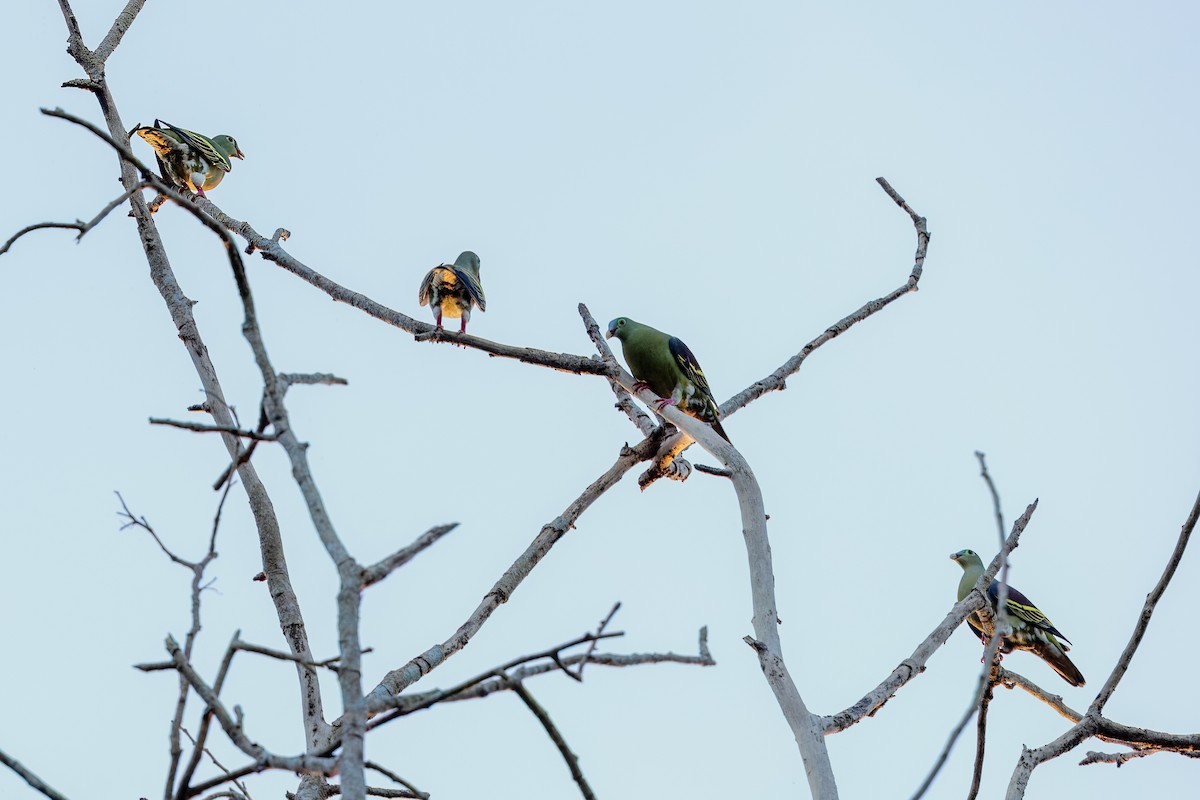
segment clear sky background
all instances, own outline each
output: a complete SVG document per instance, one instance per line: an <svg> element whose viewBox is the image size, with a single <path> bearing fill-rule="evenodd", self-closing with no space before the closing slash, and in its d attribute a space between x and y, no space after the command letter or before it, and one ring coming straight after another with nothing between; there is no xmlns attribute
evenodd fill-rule
<svg viewBox="0 0 1200 800"><path fill-rule="evenodd" d="M1041 502L1013 560L1012 579L1069 636L1088 687L1073 689L1029 654L1004 662L1082 710L1105 680L1200 488L1197 346L1197 10L1187 4L730 3L351 3L210 1L200 9L151 0L107 67L125 126L160 118L204 133L236 135L246 155L211 198L264 233L288 227L290 252L325 275L422 320L415 293L425 270L470 248L480 254L489 307L470 330L504 343L591 354L575 305L584 301L601 322L624 314L682 337L699 357L720 401L770 372L835 321L905 281L916 242L910 221L873 182L881 174L928 220L933 236L921 289L816 352L787 386L728 419L725 428L755 470L767 499L785 655L811 709L841 711L884 678L947 613L961 573L949 552L996 549L991 503L972 452L986 450L1010 522L1035 497ZM120 210L76 246L69 231L36 232L0 259L0 497L5 558L0 563L0 745L73 799L161 797L176 676L134 672L130 664L163 659L163 637L187 632L189 573L169 563L144 533L118 530L116 489L186 558L201 554L218 498L209 487L227 461L217 439L146 424L202 400L199 383L150 278L132 222ZM452 633L526 544L640 435L616 412L607 384L440 345L419 344L255 257L248 262L266 341L278 370L336 372L350 386L293 388L288 405L339 534L368 563L443 521L462 527L363 599L366 684ZM750 593L735 496L726 481L702 475L639 493L632 474L591 508L466 649L415 687L438 688L585 632L620 599L613 651L692 651L705 624L718 667L589 668L585 684L547 675L529 686L556 718L599 797L807 797L800 757L749 648ZM55 105L100 122L94 97L58 84L79 76L55 2L9 2L3 14L0 239L31 222L88 218L119 194L116 158L85 131L37 112ZM371 735L367 752L442 800L571 798L577 792L556 750L515 696L505 695L429 710ZM981 647L961 630L877 716L827 740L843 798L908 797L924 776L976 685ZM1199 720L1194 551L1185 558L1108 713L1123 723L1188 734ZM156 219L231 402L252 422L261 391L228 267L215 238L169 204ZM195 663L210 678L233 631L266 646L284 646L263 584L252 519L239 486L226 507ZM263 446L254 457L282 520L288 557L317 657L335 655L335 578L278 448ZM1035 771L1028 798L1194 797L1200 766L1169 753L1115 767L1076 765L1095 741ZM244 709L248 734L280 754L303 747L292 668L243 653L223 696ZM1000 795L1022 747L1048 743L1068 724L1024 693L1000 691L992 707L983 797ZM928 797L962 798L975 752L971 728ZM75 8L89 46L97 45L122 3L93 0ZM279 774L250 783L255 798L280 796L296 779ZM0 797L38 796L0 769ZM231 767L245 760L214 735L214 750ZM326 681L327 710L338 711L336 683Z"/></svg>

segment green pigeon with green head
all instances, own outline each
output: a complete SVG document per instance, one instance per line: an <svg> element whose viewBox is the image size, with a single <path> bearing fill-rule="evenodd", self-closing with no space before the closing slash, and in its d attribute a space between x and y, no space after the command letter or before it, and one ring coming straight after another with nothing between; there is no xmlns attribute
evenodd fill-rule
<svg viewBox="0 0 1200 800"><path fill-rule="evenodd" d="M674 405L685 413L711 425L716 433L731 443L719 420L720 412L705 376L694 354L680 339L626 317L619 317L609 322L606 338L616 337L621 341L623 354L632 374L637 381L634 388L637 392L647 387L660 397L653 404L661 411L666 405Z"/></svg>
<svg viewBox="0 0 1200 800"><path fill-rule="evenodd" d="M419 288L418 298L420 306L431 305L437 329L443 329L442 317L461 318L460 332L464 333L473 307L477 305L481 311L486 311L486 299L480 280L480 259L473 251L463 251L453 265L442 264L431 269L425 276Z"/></svg>
<svg viewBox="0 0 1200 800"><path fill-rule="evenodd" d="M1014 650L1024 650L1036 654L1072 686L1084 686L1085 678L1066 654L1070 642L1022 592L1008 586L1006 609L1012 631L1001 644L1001 653L1008 653ZM958 587L959 602L968 595L985 571L984 565L978 554L965 548L949 556L965 571ZM985 626L977 612L973 612L965 621L986 646L992 632L991 626ZM998 580L993 580L986 591L993 610L997 608L1000 584Z"/></svg>
<svg viewBox="0 0 1200 800"><path fill-rule="evenodd" d="M215 188L232 168L231 158L245 159L234 137L223 134L210 138L201 134L174 126L156 119L153 126L137 127L134 132L154 148L162 177L178 187L188 189L200 196L205 196L205 191ZM182 153L177 145L182 145Z"/></svg>

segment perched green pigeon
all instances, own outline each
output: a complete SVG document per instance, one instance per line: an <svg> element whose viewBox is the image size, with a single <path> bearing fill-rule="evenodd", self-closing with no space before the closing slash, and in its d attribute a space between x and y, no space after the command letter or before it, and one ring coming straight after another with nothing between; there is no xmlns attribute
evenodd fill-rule
<svg viewBox="0 0 1200 800"><path fill-rule="evenodd" d="M205 196L205 190L214 189L231 169L231 158L243 159L244 155L233 137L226 135L219 135L212 138L165 123L156 119L153 126L139 127L134 131L154 148L162 177L179 187L188 189L200 196ZM183 144L186 155L180 153L175 144Z"/></svg>
<svg viewBox="0 0 1200 800"><path fill-rule="evenodd" d="M1038 656L1050 666L1065 680L1073 686L1083 686L1086 680L1066 654L1070 642L1024 594L1009 585L1006 608L1013 631L1001 644L1001 653L1008 653L1014 650L1025 650ZM957 590L960 601L967 596L985 570L983 562L973 550L963 549L949 556L965 571ZM985 630L977 614L973 613L967 620L968 625L986 645L991 632ZM994 579L986 590L992 606L996 608L999 592L999 581Z"/></svg>
<svg viewBox="0 0 1200 800"><path fill-rule="evenodd" d="M463 251L453 265L443 264L435 267L428 272L421 283L418 297L420 306L431 305L436 327L442 329L442 317L461 318L460 332L465 333L472 308L477 304L481 311L486 311L486 299L480 280L480 259L473 251Z"/></svg>
<svg viewBox="0 0 1200 800"><path fill-rule="evenodd" d="M648 388L661 398L654 402L659 411L667 405L675 405L682 411L707 423L726 441L730 441L719 420L719 409L696 357L680 339L625 317L618 317L609 323L606 338L616 337L621 341L624 357L636 382L634 389Z"/></svg>

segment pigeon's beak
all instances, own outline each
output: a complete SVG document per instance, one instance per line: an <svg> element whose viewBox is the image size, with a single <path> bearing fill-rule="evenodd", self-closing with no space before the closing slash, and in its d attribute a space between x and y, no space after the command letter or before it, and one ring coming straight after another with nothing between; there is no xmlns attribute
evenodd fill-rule
<svg viewBox="0 0 1200 800"><path fill-rule="evenodd" d="M957 561L958 559L958 553L952 553L954 554L950 554L949 559Z"/></svg>
<svg viewBox="0 0 1200 800"><path fill-rule="evenodd" d="M614 331L612 329L608 329L605 334L605 338L607 339L611 339L614 335Z"/></svg>
<svg viewBox="0 0 1200 800"><path fill-rule="evenodd" d="M245 157L243 153L240 149L241 148L237 148L236 152L233 155L238 158L244 160Z"/></svg>

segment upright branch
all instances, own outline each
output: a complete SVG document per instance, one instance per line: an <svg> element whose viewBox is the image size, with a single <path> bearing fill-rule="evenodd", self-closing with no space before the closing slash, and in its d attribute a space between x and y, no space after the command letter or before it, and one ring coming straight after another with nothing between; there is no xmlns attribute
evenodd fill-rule
<svg viewBox="0 0 1200 800"><path fill-rule="evenodd" d="M986 455L981 451L976 450L975 454L980 466L980 475L985 482L993 500L993 505L1000 541L1000 545L1002 548L1005 534L1005 528L1000 498L994 483L988 471L986 461Z"/></svg>

